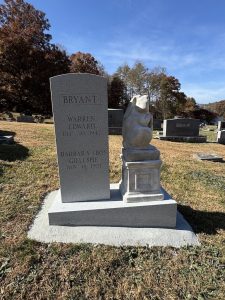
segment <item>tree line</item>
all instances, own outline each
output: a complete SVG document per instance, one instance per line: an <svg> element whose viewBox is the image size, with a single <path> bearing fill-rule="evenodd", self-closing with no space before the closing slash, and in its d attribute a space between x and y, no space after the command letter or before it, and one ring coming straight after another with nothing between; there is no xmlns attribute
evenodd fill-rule
<svg viewBox="0 0 225 300"><path fill-rule="evenodd" d="M202 107L209 110L214 112L219 116L225 118L225 100L222 100L212 103L202 105Z"/></svg>
<svg viewBox="0 0 225 300"><path fill-rule="evenodd" d="M105 76L108 81L109 108L125 108L133 95L140 94L148 94L154 116L162 119L172 117L176 115L191 116L195 116L194 112L202 109L197 106L195 99L186 96L181 90L181 85L178 79L167 74L165 69L160 67L149 70L141 61L137 61L132 67L127 64L119 66L115 73L111 75L107 74L102 64L98 61L89 53L77 52L69 56L62 47L51 42L52 37L48 32L50 28L50 24L44 12L36 9L30 4L23 0L5 0L4 4L0 5L0 111L9 110L14 110L20 112L27 110L37 113L48 114L52 112L50 95L49 78L53 76L65 73L72 72L88 73Z"/></svg>

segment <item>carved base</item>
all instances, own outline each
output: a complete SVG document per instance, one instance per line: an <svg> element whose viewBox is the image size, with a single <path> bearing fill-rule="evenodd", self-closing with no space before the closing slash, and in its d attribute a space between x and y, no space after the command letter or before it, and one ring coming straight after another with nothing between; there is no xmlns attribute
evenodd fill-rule
<svg viewBox="0 0 225 300"><path fill-rule="evenodd" d="M134 162L150 160L159 160L160 158L160 151L155 147L151 145L149 145L149 147L145 149L126 149L122 148L122 156L126 162Z"/></svg>
<svg viewBox="0 0 225 300"><path fill-rule="evenodd" d="M162 163L160 159L156 160L152 160L131 162L126 161L122 155L122 162L123 160L122 169L122 180L120 183L120 190L123 197L123 202L139 202L150 201L163 200L164 196L160 186L160 168Z"/></svg>

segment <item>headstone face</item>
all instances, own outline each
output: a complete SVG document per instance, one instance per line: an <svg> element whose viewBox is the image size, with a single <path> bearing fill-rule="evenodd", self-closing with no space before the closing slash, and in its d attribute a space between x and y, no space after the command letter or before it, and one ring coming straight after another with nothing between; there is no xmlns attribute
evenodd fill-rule
<svg viewBox="0 0 225 300"><path fill-rule="evenodd" d="M162 128L162 120L157 119L153 119L153 130L161 130Z"/></svg>
<svg viewBox="0 0 225 300"><path fill-rule="evenodd" d="M50 78L54 120L55 126L56 141L58 160L62 202L70 202L94 200L110 199L109 178L108 137L107 89L107 81L104 77L88 74L65 74Z"/></svg>
<svg viewBox="0 0 225 300"><path fill-rule="evenodd" d="M109 127L121 127L122 129L123 117L123 109L108 109L108 119Z"/></svg>
<svg viewBox="0 0 225 300"><path fill-rule="evenodd" d="M218 131L225 130L225 121L218 121Z"/></svg>
<svg viewBox="0 0 225 300"><path fill-rule="evenodd" d="M16 120L17 120L17 122L33 123L34 123L34 119L33 116L23 115L19 116L18 116Z"/></svg>
<svg viewBox="0 0 225 300"><path fill-rule="evenodd" d="M190 137L195 136L199 136L199 129L200 121L195 119L182 119L178 118L180 119L170 119L164 120L163 125L163 136L188 136Z"/></svg>
<svg viewBox="0 0 225 300"><path fill-rule="evenodd" d="M123 109L108 109L108 118L109 134L116 135L121 135L122 133L123 113Z"/></svg>

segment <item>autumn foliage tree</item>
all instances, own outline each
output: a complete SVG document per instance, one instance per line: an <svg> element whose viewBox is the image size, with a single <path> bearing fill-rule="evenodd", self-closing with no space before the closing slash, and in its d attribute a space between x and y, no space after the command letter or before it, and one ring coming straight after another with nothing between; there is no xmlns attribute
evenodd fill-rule
<svg viewBox="0 0 225 300"><path fill-rule="evenodd" d="M71 62L70 71L74 73L88 73L98 75L102 75L104 74L104 70L101 64L89 53L75 52L77 53L72 54L70 57Z"/></svg>
<svg viewBox="0 0 225 300"><path fill-rule="evenodd" d="M65 52L60 50L56 45L50 43L51 37L47 32L50 27L49 22L44 13L36 9L30 4L22 0L5 0L4 4L0 5L0 63L1 67L0 72L0 96L7 104L7 108L11 109L16 107L18 111L22 111L28 108L36 112L51 112L51 106L49 82L49 77L68 72L70 62Z"/></svg>
<svg viewBox="0 0 225 300"><path fill-rule="evenodd" d="M225 100L221 100L216 102L203 105L203 109L204 108L216 113L219 116L225 118Z"/></svg>
<svg viewBox="0 0 225 300"><path fill-rule="evenodd" d="M136 62L132 68L126 64L121 66L117 69L116 74L119 78L123 80L126 86L127 94L129 98L136 94L148 94L151 103L151 107L154 108L155 115L159 118L166 118L171 117L182 112L186 101L186 95L180 91L181 86L179 80L173 76L168 76L163 68L158 67L150 71L144 64L140 62Z"/></svg>

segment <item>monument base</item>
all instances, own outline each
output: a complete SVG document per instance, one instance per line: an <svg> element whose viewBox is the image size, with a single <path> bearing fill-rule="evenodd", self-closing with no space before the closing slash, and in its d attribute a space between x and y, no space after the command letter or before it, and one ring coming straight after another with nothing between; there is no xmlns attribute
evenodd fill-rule
<svg viewBox="0 0 225 300"><path fill-rule="evenodd" d="M182 247L188 245L200 245L197 237L188 223L181 214L177 210L176 227L171 229L167 228L150 228L140 227L136 228L132 227L120 227L98 226L59 226L49 225L49 218L48 213L50 208L56 200L58 191L53 191L47 195L40 210L35 218L33 223L28 232L28 238L37 241L47 243L55 242L66 243L84 243L101 244L115 246L163 246ZM170 198L166 192L167 198Z"/></svg>
<svg viewBox="0 0 225 300"><path fill-rule="evenodd" d="M122 135L122 127L109 127L109 135Z"/></svg>
<svg viewBox="0 0 225 300"><path fill-rule="evenodd" d="M159 134L159 139L162 140L178 142L182 142L197 143L205 143L207 141L207 137L205 136L160 136Z"/></svg>
<svg viewBox="0 0 225 300"><path fill-rule="evenodd" d="M154 201L159 201L164 199L164 195L160 188L160 168L162 163L160 159L154 160L138 161L134 161L130 162L125 160L122 154L122 162L123 160L122 169L122 179L120 185L120 190L123 197L123 201L127 203L137 202Z"/></svg>
<svg viewBox="0 0 225 300"><path fill-rule="evenodd" d="M169 228L175 228L176 224L177 206L176 201L171 199L167 193L162 189L164 200L132 203L124 203L119 188L119 184L110 184L111 199L107 200L92 201L68 203L62 203L60 190L56 193L52 205L48 211L49 223L51 225L80 226L99 226L132 227L146 227Z"/></svg>

